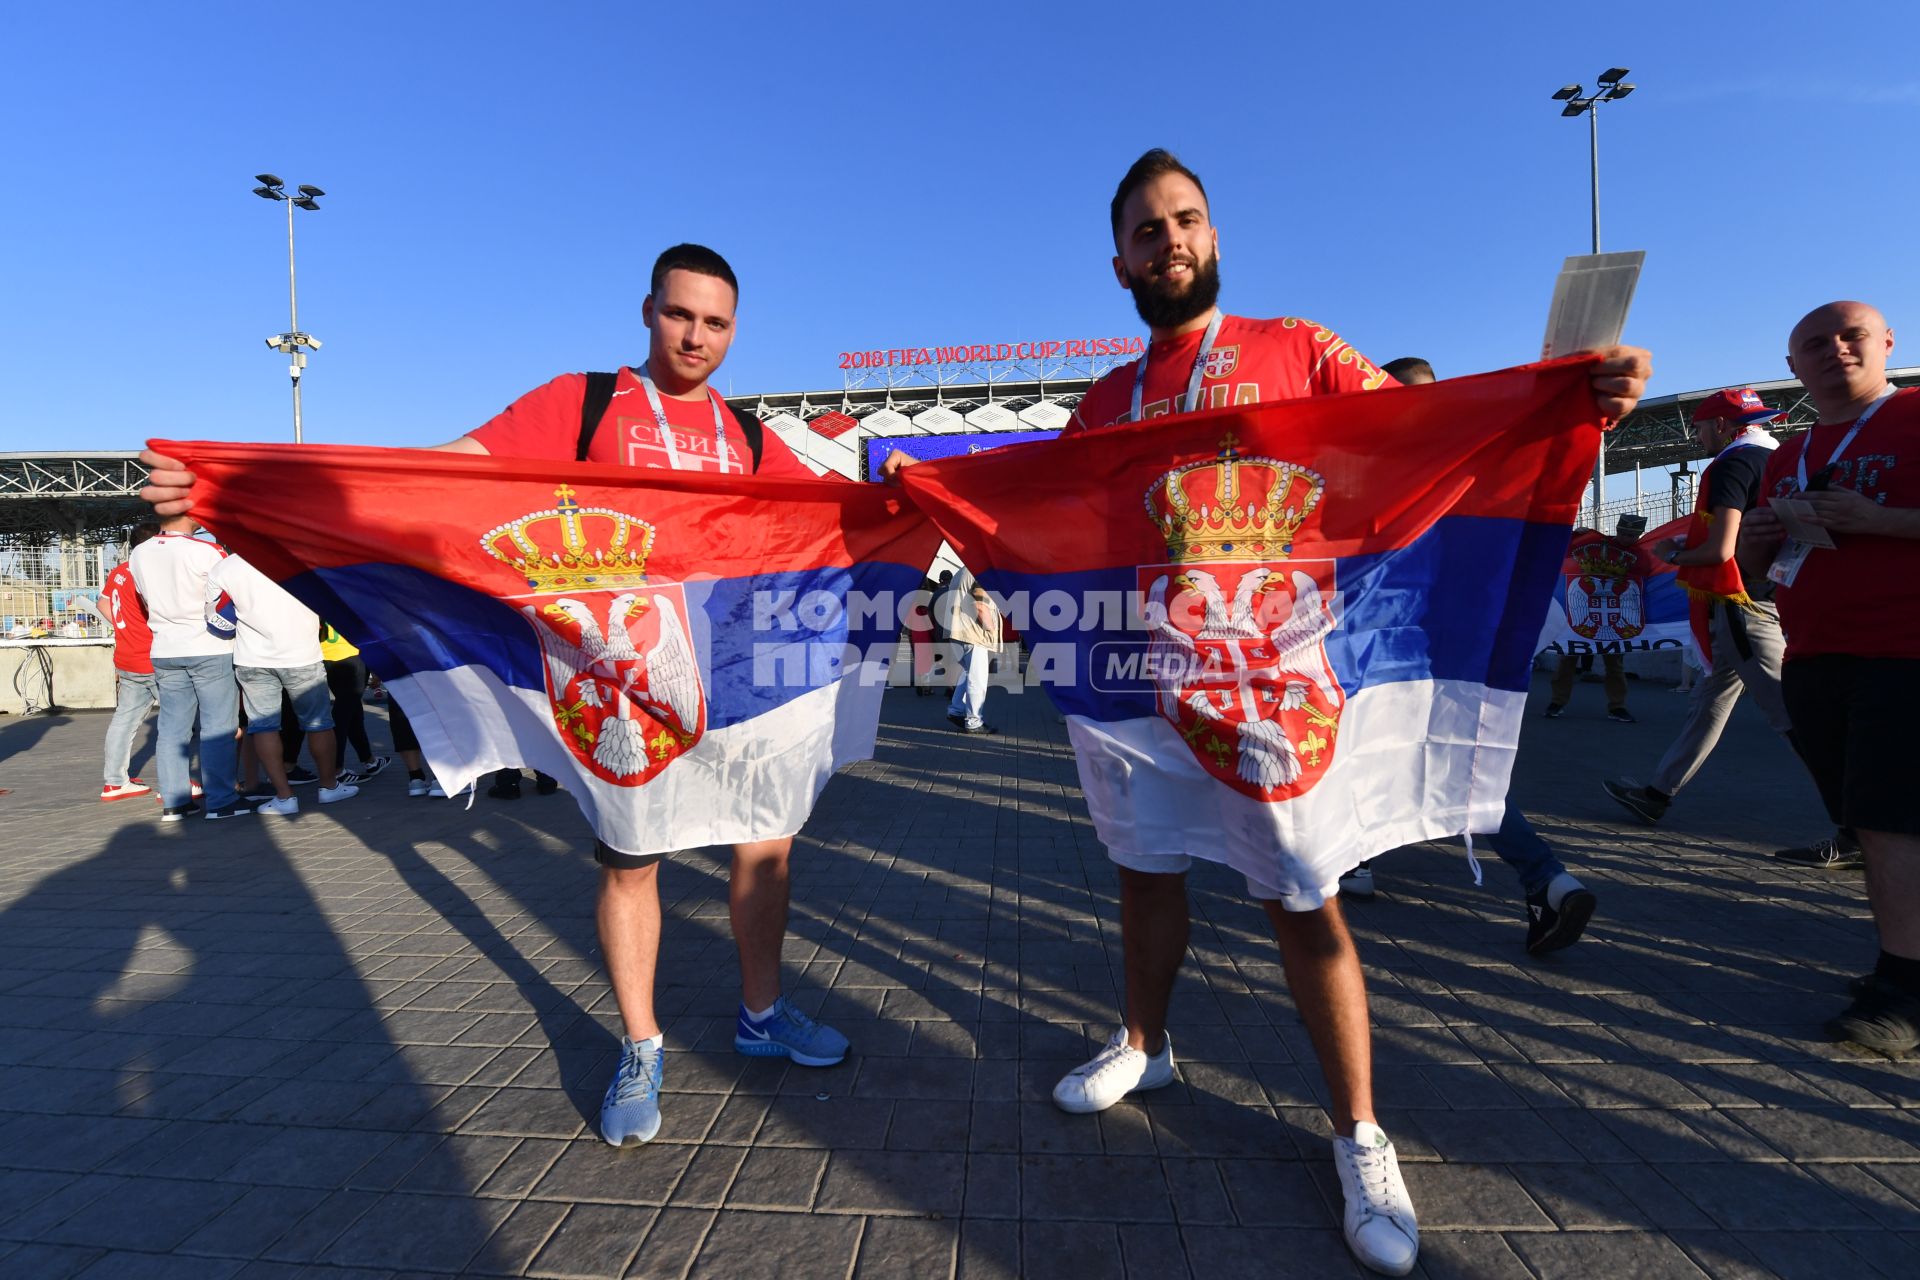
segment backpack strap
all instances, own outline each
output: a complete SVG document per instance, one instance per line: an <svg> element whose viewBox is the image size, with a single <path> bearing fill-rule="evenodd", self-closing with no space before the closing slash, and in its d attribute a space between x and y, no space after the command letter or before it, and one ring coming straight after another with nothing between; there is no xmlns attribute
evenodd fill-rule
<svg viewBox="0 0 1920 1280"><path fill-rule="evenodd" d="M616 389L618 372L587 372L575 461L586 461L595 434L610 405ZM764 428L757 418L726 403L727 408L745 439L751 456L751 473L760 469L764 445Z"/></svg>
<svg viewBox="0 0 1920 1280"><path fill-rule="evenodd" d="M618 376L617 372L589 372L585 374L586 380L576 451L576 461L587 461L591 444L600 423L610 405L616 388Z"/></svg>
<svg viewBox="0 0 1920 1280"><path fill-rule="evenodd" d="M761 465L764 443L764 427L754 414L743 412L728 402L727 407L746 440L751 456L752 465L749 473L757 473Z"/></svg>

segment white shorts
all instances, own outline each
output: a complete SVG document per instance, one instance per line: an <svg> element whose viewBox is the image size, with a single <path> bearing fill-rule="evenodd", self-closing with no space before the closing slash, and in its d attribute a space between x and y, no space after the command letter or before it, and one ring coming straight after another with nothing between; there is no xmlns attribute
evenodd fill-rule
<svg viewBox="0 0 1920 1280"><path fill-rule="evenodd" d="M1317 910L1339 893L1338 877L1326 885L1289 894L1246 875L1245 880L1249 896L1262 901L1279 901L1285 911L1302 912ZM1186 874L1193 864L1192 856L1119 852L1109 847L1107 851L1110 861L1132 870L1154 874Z"/></svg>

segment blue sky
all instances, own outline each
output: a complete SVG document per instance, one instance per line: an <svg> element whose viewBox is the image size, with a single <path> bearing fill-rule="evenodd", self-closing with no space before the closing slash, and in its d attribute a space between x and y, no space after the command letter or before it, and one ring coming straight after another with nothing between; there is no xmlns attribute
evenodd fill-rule
<svg viewBox="0 0 1920 1280"><path fill-rule="evenodd" d="M1332 326L1377 360L1423 353L1448 375L1522 362L1535 354L1558 261L1588 246L1586 125L1559 117L1552 89L1625 64L1640 91L1600 117L1604 247L1649 252L1628 338L1655 350L1655 393L1780 376L1785 330L1814 303L1863 296L1916 333L1895 363L1920 363L1920 177L1898 158L1920 119L1914 6L1861 4L1827 13L1802 4L943 5L366 4L10 5L0 19L0 422L0 450L130 448L149 436L282 440L290 430L285 361L261 342L286 324L284 211L247 194L257 171L328 189L320 214L298 214L301 321L325 341L305 382L309 441L424 445L461 434L555 373L636 359L647 266L665 244L695 238L725 252L743 277L740 337L720 377L736 393L836 388L841 349L1126 334L1140 327L1110 272L1106 205L1119 174L1148 145L1172 147L1207 180L1221 237L1225 305L1244 315L1302 314Z"/></svg>

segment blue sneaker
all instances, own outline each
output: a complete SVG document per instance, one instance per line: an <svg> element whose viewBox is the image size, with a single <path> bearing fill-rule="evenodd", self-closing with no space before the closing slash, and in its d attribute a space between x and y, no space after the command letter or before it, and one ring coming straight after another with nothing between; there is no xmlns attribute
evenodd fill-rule
<svg viewBox="0 0 1920 1280"><path fill-rule="evenodd" d="M807 1017L782 996L765 1018L758 1021L752 1020L743 1004L738 1014L735 1044L737 1052L751 1056L787 1057L799 1065L814 1067L833 1066L842 1061L850 1044L844 1035Z"/></svg>
<svg viewBox="0 0 1920 1280"><path fill-rule="evenodd" d="M623 1037L620 1062L602 1104L599 1120L600 1134L609 1145L644 1144L657 1135L661 1122L659 1098L663 1080L664 1052L659 1036L645 1042Z"/></svg>

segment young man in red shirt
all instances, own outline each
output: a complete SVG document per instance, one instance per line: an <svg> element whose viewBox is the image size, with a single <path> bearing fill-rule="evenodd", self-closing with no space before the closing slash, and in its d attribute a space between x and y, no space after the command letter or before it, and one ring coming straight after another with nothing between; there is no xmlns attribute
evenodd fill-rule
<svg viewBox="0 0 1920 1280"><path fill-rule="evenodd" d="M1219 287L1217 234L1203 187L1196 175L1158 148L1143 155L1123 178L1111 204L1115 275L1152 333L1143 359L1106 375L1082 400L1063 436L1164 414L1382 387L1393 381L1330 329L1296 318L1256 320L1223 314L1215 305ZM1388 1139L1375 1122L1371 1093L1369 1017L1359 957L1335 896L1313 903L1250 883L1273 927L1290 987L1319 1059L1330 1093L1336 1163L1346 1199L1345 1232L1350 1246L1365 1265L1388 1274L1407 1274L1418 1252L1417 1224ZM1185 849L1119 859L1126 998L1125 1024L1095 1058L1060 1081L1053 1096L1063 1110L1102 1111L1130 1092L1168 1085L1175 1078L1165 1023L1174 982L1184 957L1189 929ZM1645 351L1615 347L1593 373L1594 398L1603 414L1618 420L1635 405L1651 368Z"/></svg>
<svg viewBox="0 0 1920 1280"><path fill-rule="evenodd" d="M723 257L702 245L681 244L664 251L654 265L641 316L650 336L646 363L618 371L611 401L587 444L586 460L643 467L817 479L776 434L762 431L757 468L747 430L708 383L727 354L736 332L737 279ZM600 1113L601 1136L612 1145L649 1141L657 1132L664 1057L662 1033L653 1002L661 929L657 855L629 856L596 841L596 858L602 866L596 916L600 941L625 1031L622 1052ZM734 846L730 885L730 917L742 972L742 998L735 1034L736 1050L754 1056L783 1056L804 1066L831 1066L842 1060L849 1045L844 1035L807 1017L781 994L780 956L788 918L790 834ZM437 448L451 451L544 459L578 458L588 378L567 373L528 393L476 430ZM141 455L154 474L142 495L164 513L188 507L193 476L175 460L148 453Z"/></svg>
<svg viewBox="0 0 1920 1280"><path fill-rule="evenodd" d="M1775 451L1761 482L1770 506L1749 512L1740 529L1740 567L1746 580L1771 579L1787 643L1780 681L1795 740L1834 821L1853 830L1864 853L1868 898L1882 948L1873 975L1856 982L1854 1003L1826 1025L1832 1038L1894 1055L1920 1048L1920 807L1914 803L1912 727L1920 718L1920 388L1897 391L1885 374L1895 336L1878 310L1859 301L1839 301L1816 308L1790 334L1787 361L1818 412L1817 425ZM1808 524L1826 531L1830 547L1790 538L1771 502L1796 501Z"/></svg>
<svg viewBox="0 0 1920 1280"><path fill-rule="evenodd" d="M123 561L108 574L100 596L101 609L114 628L113 662L116 679L116 702L114 715L108 726L104 747L104 779L100 796L103 802L151 794L151 787L129 773L134 736L157 696L151 653L152 635L129 561ZM129 542L129 552L158 534L159 525L147 521L134 527Z"/></svg>

